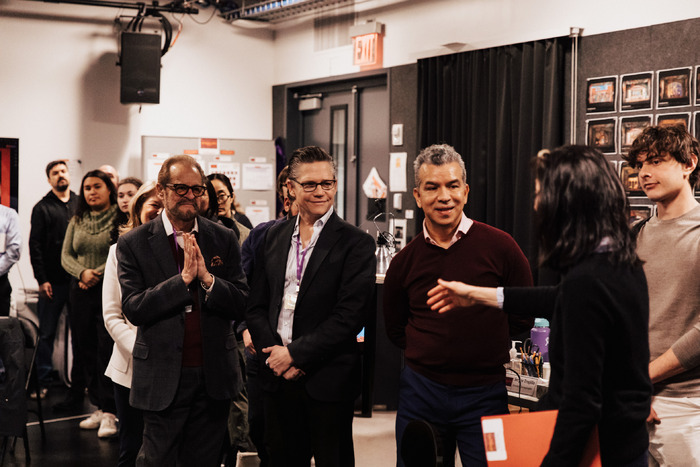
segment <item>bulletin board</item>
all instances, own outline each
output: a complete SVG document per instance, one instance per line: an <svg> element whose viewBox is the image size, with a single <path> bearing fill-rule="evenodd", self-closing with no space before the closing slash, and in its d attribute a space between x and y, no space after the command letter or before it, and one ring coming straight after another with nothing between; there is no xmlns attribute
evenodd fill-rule
<svg viewBox="0 0 700 467"><path fill-rule="evenodd" d="M249 218L254 226L260 223L276 218L276 152L273 140L250 140L215 138L142 136L142 168L143 180L156 180L159 169L167 158L175 155L188 154L198 161L207 176L212 173L223 173L229 177L233 186L236 200L244 214Z"/></svg>

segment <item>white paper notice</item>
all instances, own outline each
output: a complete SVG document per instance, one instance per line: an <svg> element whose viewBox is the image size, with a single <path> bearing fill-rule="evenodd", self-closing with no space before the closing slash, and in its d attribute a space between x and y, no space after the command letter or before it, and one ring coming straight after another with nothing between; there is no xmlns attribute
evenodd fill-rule
<svg viewBox="0 0 700 467"><path fill-rule="evenodd" d="M267 206L247 206L245 209L245 214L249 219L254 227L261 223L271 220L270 213L270 208Z"/></svg>
<svg viewBox="0 0 700 467"><path fill-rule="evenodd" d="M226 175L229 179L233 187L234 191L240 188L240 163L226 162L212 162L208 164L209 174L216 173L220 173Z"/></svg>
<svg viewBox="0 0 700 467"><path fill-rule="evenodd" d="M407 153L404 152L400 153L390 153L390 190L393 192L403 192L407 191L406 169Z"/></svg>
<svg viewBox="0 0 700 467"><path fill-rule="evenodd" d="M162 165L171 155L170 153L157 153L151 155L147 162L147 168L146 181L157 181L158 174Z"/></svg>
<svg viewBox="0 0 700 467"><path fill-rule="evenodd" d="M508 459L505 442L503 423L502 419L498 418L494 418L490 419L482 419L482 429L486 452L487 461L503 461Z"/></svg>
<svg viewBox="0 0 700 467"><path fill-rule="evenodd" d="M244 163L242 167L241 179L242 183L242 189L247 190L254 190L259 191L270 190L274 188L274 168L272 164L254 164Z"/></svg>
<svg viewBox="0 0 700 467"><path fill-rule="evenodd" d="M386 198L387 194L387 186L381 178L378 172L375 167L373 167L367 177L363 184L363 189L364 193L368 198L381 199Z"/></svg>

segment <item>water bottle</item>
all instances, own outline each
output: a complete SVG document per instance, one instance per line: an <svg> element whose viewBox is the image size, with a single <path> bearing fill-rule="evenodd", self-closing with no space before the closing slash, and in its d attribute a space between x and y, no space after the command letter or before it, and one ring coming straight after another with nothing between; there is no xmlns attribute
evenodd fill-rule
<svg viewBox="0 0 700 467"><path fill-rule="evenodd" d="M548 320L541 318L536 318L535 322L530 334L533 347L536 345L541 353L544 362L549 362L549 357L548 350L550 329Z"/></svg>

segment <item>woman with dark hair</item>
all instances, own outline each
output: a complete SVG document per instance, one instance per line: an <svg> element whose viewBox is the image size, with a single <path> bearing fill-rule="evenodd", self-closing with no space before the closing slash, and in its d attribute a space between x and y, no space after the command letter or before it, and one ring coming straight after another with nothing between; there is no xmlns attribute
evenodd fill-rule
<svg viewBox="0 0 700 467"><path fill-rule="evenodd" d="M110 243L110 233L117 210L116 190L109 176L100 170L87 172L82 180L76 213L70 221L65 234L61 259L63 268L73 276L69 294L71 305L69 318L72 336L73 352L72 390L75 397L87 387L90 400L99 409L79 424L82 429L98 429L99 438L111 437L117 434L114 397L111 382L104 374L111 355L113 342L105 328L102 316L102 279Z"/></svg>
<svg viewBox="0 0 700 467"><path fill-rule="evenodd" d="M232 218L249 229L253 229L253 226L248 217L236 210L237 205L235 195L230 180L226 175L219 173L212 173L206 177L212 182L216 192L218 204L218 215L222 217Z"/></svg>
<svg viewBox="0 0 700 467"><path fill-rule="evenodd" d="M228 194L233 193L229 179L223 174L214 173L207 176L207 194L209 202L208 215L211 220L217 221L225 226L234 230L239 240L239 246L243 243L248 236L252 227L249 228L246 224L239 221L234 212L231 205L233 197ZM246 216L240 214L249 225L251 223ZM201 204L205 201L200 200Z"/></svg>
<svg viewBox="0 0 700 467"><path fill-rule="evenodd" d="M115 244L120 234L119 231L121 226L125 224L129 218L128 214L130 201L135 195L143 183L140 179L133 177L127 177L119 181L117 187L117 204L119 208L115 217L113 224L113 228L110 234L110 244Z"/></svg>
<svg viewBox="0 0 700 467"><path fill-rule="evenodd" d="M137 328L125 318L122 312L121 301L121 291L117 272L116 243L110 246L104 274L103 299L103 316L106 329L114 340L113 351L105 374L112 380L117 412L119 420L119 433L120 449L118 466L133 466L142 443L143 431L143 415L141 411L129 405L130 388L133 371L133 359L132 352L136 340ZM156 183L152 181L141 186L135 193L129 204L128 220L120 229L120 236L137 227L156 218L162 210L162 203L156 192Z"/></svg>
<svg viewBox="0 0 700 467"><path fill-rule="evenodd" d="M562 274L560 285L553 287L516 288L487 288L440 280L429 293L428 303L435 311L448 312L456 306L487 304L510 313L550 318L551 325L550 342L551 375L548 393L540 401L538 410L559 409L549 451L542 464L546 466L578 465L588 439L597 425L603 466L646 466L648 443L646 420L650 410L651 386L648 369L648 296L646 279L635 251L635 242L628 223L628 208L626 195L619 178L609 162L597 150L583 146L566 146L550 152L542 150L535 161L535 209L540 238L540 265L551 267Z"/></svg>

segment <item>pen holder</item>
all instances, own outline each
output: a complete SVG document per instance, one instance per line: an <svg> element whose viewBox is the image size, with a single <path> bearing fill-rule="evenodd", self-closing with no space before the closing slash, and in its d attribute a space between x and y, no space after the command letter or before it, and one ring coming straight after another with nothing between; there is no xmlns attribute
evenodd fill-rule
<svg viewBox="0 0 700 467"><path fill-rule="evenodd" d="M528 376L537 377L543 377L543 362L542 357L540 352L534 352L530 354L522 353L522 364L521 362L522 369L521 374Z"/></svg>

